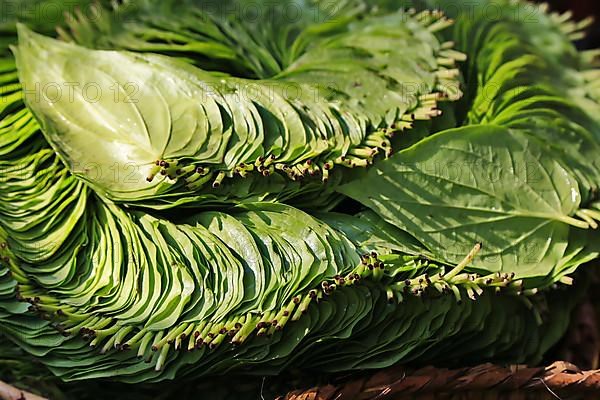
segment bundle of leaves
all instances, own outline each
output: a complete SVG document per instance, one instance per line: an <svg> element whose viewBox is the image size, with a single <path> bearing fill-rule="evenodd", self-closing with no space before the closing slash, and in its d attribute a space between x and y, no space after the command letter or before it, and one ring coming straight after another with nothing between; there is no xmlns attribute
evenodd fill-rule
<svg viewBox="0 0 600 400"><path fill-rule="evenodd" d="M468 12L442 1L402 8L401 2L346 0L335 4L319 1L250 2L229 0L216 3L149 0L122 4L83 3L57 25L56 39L35 18L6 31L3 41L13 44L0 63L0 333L62 381L107 379L130 384L226 375L273 376L289 370L332 372L380 368L396 364L470 365L481 362L536 363L561 338L578 295L571 276L598 257L600 120L596 111L600 92L593 62L597 52L578 52L572 44L586 25L525 2L502 0L496 18L489 18L489 3L469 4Z"/></svg>

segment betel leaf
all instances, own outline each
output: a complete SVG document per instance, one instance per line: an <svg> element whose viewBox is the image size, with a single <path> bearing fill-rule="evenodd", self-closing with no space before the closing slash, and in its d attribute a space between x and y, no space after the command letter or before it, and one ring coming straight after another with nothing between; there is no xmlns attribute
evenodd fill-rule
<svg viewBox="0 0 600 400"><path fill-rule="evenodd" d="M225 71L204 70L172 57L154 54L90 49L38 35L23 26L19 27L20 43L14 50L26 104L39 121L46 138L75 175L89 183L96 192L117 202L139 202L148 199L184 197L205 187L218 188L226 178L245 177L250 172L265 176L285 174L295 181L310 176L328 182L329 169L338 164L345 167L366 167L379 152L389 154L391 134L410 128L414 119L426 120L438 115L437 102L442 98L454 100L460 97L460 91L448 92L455 82L458 71L452 68L455 58L438 65L437 53L443 50L427 24L399 12L383 16L365 16L338 20L333 31L312 32L313 25L297 26L299 33L288 38L300 47L289 65L277 74L261 80L228 75ZM408 45L419 41L422 46Z"/></svg>
<svg viewBox="0 0 600 400"><path fill-rule="evenodd" d="M492 271L514 271L522 278L548 275L564 254L570 229L588 229L588 224L573 217L580 205L581 198L577 181L569 171L534 139L523 134L499 126L471 126L439 133L374 166L364 177L341 187L340 192L370 207L390 223L411 234L437 256L452 263L458 263L476 242L483 242L483 249L473 264L474 268Z"/></svg>
<svg viewBox="0 0 600 400"><path fill-rule="evenodd" d="M363 252L375 251L381 254L385 254L393 252L405 253L415 255L433 256L414 237L403 231L388 223L372 211L369 210L354 216L344 214L328 213L314 213L319 219L343 233Z"/></svg>
<svg viewBox="0 0 600 400"><path fill-rule="evenodd" d="M50 142L63 157L74 173L92 183L99 191L128 192L161 191L166 184L157 181L152 187L146 182L155 161L165 156L185 153L201 155L209 162L216 162L223 155L222 138L227 138L217 103L211 99L205 102L194 100L193 95L207 97L208 89L184 71L173 72L152 64L150 60L116 52L95 52L40 36L20 26L22 38L17 57L24 87L29 93L26 97L27 102L40 121ZM73 84L71 92L67 91L69 82ZM114 173L126 174L122 178Z"/></svg>

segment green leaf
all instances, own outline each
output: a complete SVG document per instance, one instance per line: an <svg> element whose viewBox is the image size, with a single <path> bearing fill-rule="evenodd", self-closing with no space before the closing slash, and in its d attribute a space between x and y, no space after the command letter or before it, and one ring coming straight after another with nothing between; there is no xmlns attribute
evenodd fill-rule
<svg viewBox="0 0 600 400"><path fill-rule="evenodd" d="M459 263L477 242L483 242L483 250L473 263L473 268L491 271L512 271L522 278L548 275L564 254L570 229L588 228L587 223L573 217L580 205L581 198L577 181L569 171L534 139L498 126L473 126L442 132L374 166L364 178L340 187L340 192L370 207L388 222L411 234L434 254L450 263Z"/></svg>

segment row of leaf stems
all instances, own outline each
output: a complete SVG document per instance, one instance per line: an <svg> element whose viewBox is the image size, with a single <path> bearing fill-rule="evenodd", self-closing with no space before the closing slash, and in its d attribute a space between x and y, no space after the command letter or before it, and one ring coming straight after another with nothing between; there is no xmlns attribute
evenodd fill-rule
<svg viewBox="0 0 600 400"><path fill-rule="evenodd" d="M181 179L185 180L187 190L196 191L209 184L214 188L219 188L225 179L237 176L244 178L252 172L267 177L276 173L283 174L293 181L301 181L307 178L318 178L324 183L328 182L332 170L336 167L354 168L359 167L367 167L373 164L376 158L382 154L385 158L392 156L392 140L396 134L413 127L414 121L428 120L442 113L437 108L437 102L444 98L444 93L437 92L432 94L421 96L421 105L412 113L405 116L388 128L379 128L368 135L361 145L350 148L345 155L323 161L308 159L292 165L279 162L276 156L272 154L258 157L253 163L241 163L231 170L226 171L213 169L211 167L192 164L186 165L176 160L157 160L146 181L151 182L159 175L174 181Z"/></svg>
<svg viewBox="0 0 600 400"><path fill-rule="evenodd" d="M173 182L182 179L188 191L197 191L210 184L214 188L219 188L226 178L245 177L252 173L267 177L276 173L282 174L293 181L301 181L307 178L318 178L325 184L330 179L330 175L335 166L348 168L367 167L373 164L377 157L391 157L393 150L391 141L396 134L412 129L415 121L426 121L441 115L442 111L438 107L439 102L456 100L461 97L458 78L461 72L455 68L457 61L465 61L466 55L452 49L454 42L446 42L441 45L437 60L440 69L434 72L436 81L433 92L419 96L417 105L410 111L388 127L381 127L368 134L361 144L350 148L345 154L327 158L324 160L308 159L292 164L279 162L275 154L266 154L251 162L240 163L232 169L222 170L210 166L193 163L186 164L179 160L157 160L146 179L151 183L157 176L162 176ZM439 19L441 15L424 13L424 18ZM442 25L429 25L436 29L449 23L445 18Z"/></svg>
<svg viewBox="0 0 600 400"><path fill-rule="evenodd" d="M334 296L337 288L356 285L366 282L382 283L390 304L399 304L408 296L454 296L459 304L466 298L474 301L486 290L513 295L519 295L541 324L541 316L529 298L537 293L537 289L524 289L522 280L515 280L512 273L497 273L486 276L463 272L482 247L478 243L462 262L448 272L442 267L433 276L426 273L407 279L399 279L389 274L393 269L394 255L379 255L374 252L362 255L360 264L351 272L344 276L339 275L330 280L324 280L318 287L293 297L289 302L278 309L262 312L252 312L220 322L204 321L182 323L168 330L157 331L141 330L135 332L136 328L111 319L91 314L80 314L75 307L63 305L55 298L36 294L36 290L12 261L10 268L18 282L17 297L22 301L30 303L30 311L38 313L42 318L52 321L54 327L66 336L80 335L103 353L113 350L128 351L137 349L137 356L149 363L155 360L155 369L161 371L171 350L192 350L204 348L214 349L226 342L237 347L253 336L268 337L284 329L287 324L297 321L308 312L310 306L325 300L330 296ZM428 265L428 261L415 256L421 267Z"/></svg>

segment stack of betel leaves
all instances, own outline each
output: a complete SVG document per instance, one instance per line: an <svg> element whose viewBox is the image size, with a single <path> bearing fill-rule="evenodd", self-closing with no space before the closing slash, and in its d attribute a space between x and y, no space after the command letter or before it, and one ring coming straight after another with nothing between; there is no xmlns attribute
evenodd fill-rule
<svg viewBox="0 0 600 400"><path fill-rule="evenodd" d="M587 24L522 1L417 3L394 1L144 1L122 3L37 1L2 23L0 78L0 341L11 342L66 382L102 378L133 384L231 374L274 375L290 369L332 372L382 368L395 364L469 365L481 362L536 363L562 337L581 290L571 277L600 255L600 79L593 63L598 52L578 52L573 44ZM50 22L39 11L51 6L69 12Z"/></svg>

